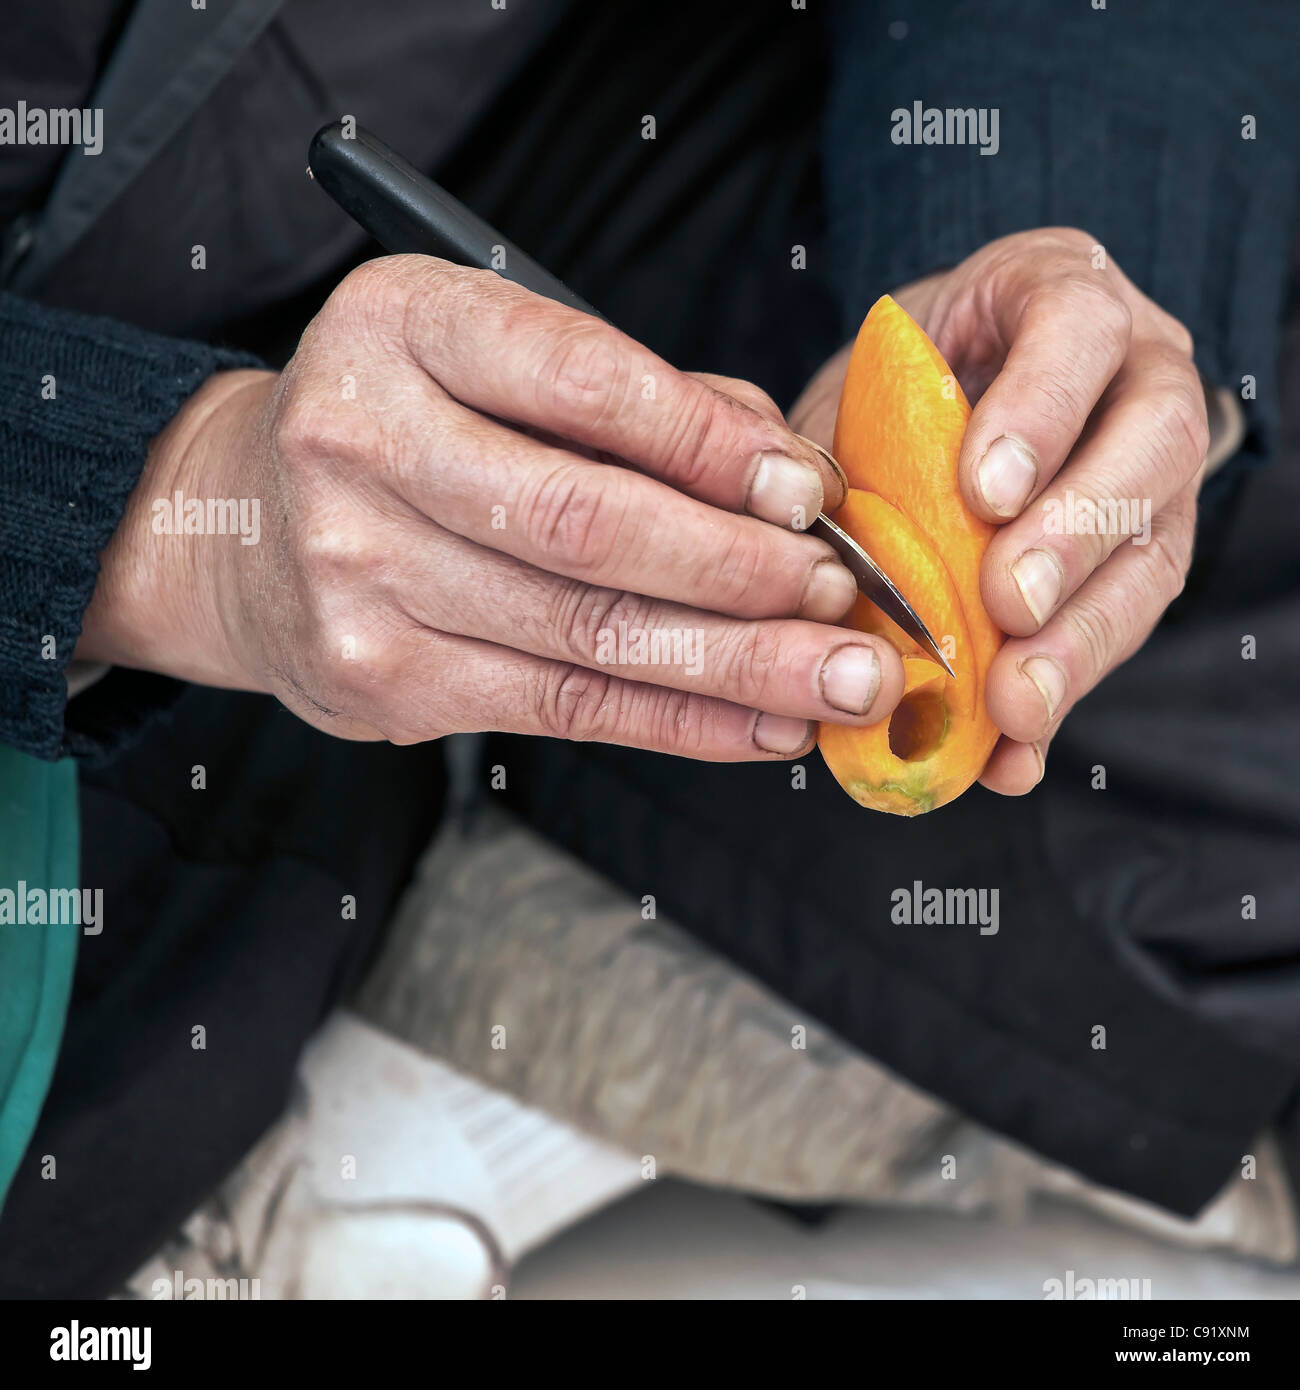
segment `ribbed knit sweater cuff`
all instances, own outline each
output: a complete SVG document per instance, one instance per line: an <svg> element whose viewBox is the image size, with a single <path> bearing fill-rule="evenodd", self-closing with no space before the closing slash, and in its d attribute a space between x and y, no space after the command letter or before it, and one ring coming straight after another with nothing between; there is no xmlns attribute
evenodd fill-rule
<svg viewBox="0 0 1300 1390"><path fill-rule="evenodd" d="M1243 0L1226 7L1153 0L1140 6L1027 6L1015 0L944 5L942 18L886 27L876 6L842 2L835 7L833 77L825 139L831 264L844 293L846 338L878 295L934 269L955 263L996 237L1036 226L1077 226L1091 233L1142 291L1190 327L1202 371L1215 382L1239 391L1253 377L1258 399L1244 401L1255 451L1266 450L1275 439L1278 334L1296 210L1300 85L1288 67L1300 45L1300 9ZM999 111L997 153L962 144L894 144L892 112L924 108Z"/></svg>
<svg viewBox="0 0 1300 1390"><path fill-rule="evenodd" d="M114 321L50 310L8 294L0 294L0 741L43 758L103 753L130 736L151 713L171 701L181 687L170 681L133 672L114 672L69 706L65 677L97 579L100 555L120 521L128 496L142 472L149 443L214 370L260 364L245 354L151 334Z"/></svg>

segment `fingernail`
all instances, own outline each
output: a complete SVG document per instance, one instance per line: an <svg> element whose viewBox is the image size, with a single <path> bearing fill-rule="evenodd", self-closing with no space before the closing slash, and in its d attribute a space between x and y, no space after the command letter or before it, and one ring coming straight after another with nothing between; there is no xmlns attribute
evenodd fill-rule
<svg viewBox="0 0 1300 1390"><path fill-rule="evenodd" d="M1037 465L1028 447L1010 436L1001 436L990 445L977 469L977 483L986 505L997 515L1007 517L1018 515L1031 494L1037 479Z"/></svg>
<svg viewBox="0 0 1300 1390"><path fill-rule="evenodd" d="M828 451L815 441L805 436L795 434L795 437L815 451L820 458L824 460L835 476L841 488L841 495L832 505L832 509L846 498L849 485L847 476L837 460ZM824 507L826 500L824 496L823 501Z"/></svg>
<svg viewBox="0 0 1300 1390"><path fill-rule="evenodd" d="M833 622L844 616L857 596L857 584L851 572L836 559L828 558L816 562L812 567L799 610L800 616L811 621Z"/></svg>
<svg viewBox="0 0 1300 1390"><path fill-rule="evenodd" d="M879 687L880 675L879 663L874 651L869 646L853 644L843 646L832 652L823 663L820 676L822 694L827 703L839 710L854 715L864 714L874 698Z"/></svg>
<svg viewBox="0 0 1300 1390"><path fill-rule="evenodd" d="M792 754L803 748L812 737L813 727L810 721L765 713L761 713L756 721L752 735L754 743L764 751L780 754Z"/></svg>
<svg viewBox="0 0 1300 1390"><path fill-rule="evenodd" d="M1031 745L1036 756L1039 770L1037 779L1035 785L1041 782L1045 774L1045 756L1040 743L1036 742Z"/></svg>
<svg viewBox="0 0 1300 1390"><path fill-rule="evenodd" d="M1048 719L1052 718L1064 699L1067 687L1067 678L1064 670L1056 660L1047 656L1033 656L1020 663L1019 669L1036 687L1043 699Z"/></svg>
<svg viewBox="0 0 1300 1390"><path fill-rule="evenodd" d="M747 512L761 519L790 529L805 530L822 510L824 492L820 475L809 465L781 455L763 454L760 458L747 501Z"/></svg>
<svg viewBox="0 0 1300 1390"><path fill-rule="evenodd" d="M1059 601L1063 585L1063 575L1057 560L1050 552L1032 549L1022 554L1011 568L1011 573L1031 614L1040 626L1055 608Z"/></svg>

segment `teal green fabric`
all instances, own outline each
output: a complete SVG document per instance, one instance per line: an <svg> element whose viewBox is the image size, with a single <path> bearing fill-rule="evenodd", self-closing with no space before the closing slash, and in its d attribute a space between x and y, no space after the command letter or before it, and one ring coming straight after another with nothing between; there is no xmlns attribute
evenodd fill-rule
<svg viewBox="0 0 1300 1390"><path fill-rule="evenodd" d="M47 762L0 744L0 1207L32 1134L48 1090L60 1044L69 1000L80 928L74 924L33 924L19 919L28 915L24 908L14 911L21 884L28 890L68 889L78 887L79 839L76 761Z"/></svg>

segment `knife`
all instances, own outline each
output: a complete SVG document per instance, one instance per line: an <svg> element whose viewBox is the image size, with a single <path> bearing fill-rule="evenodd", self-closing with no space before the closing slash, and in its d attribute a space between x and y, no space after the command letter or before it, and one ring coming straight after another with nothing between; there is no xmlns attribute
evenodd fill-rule
<svg viewBox="0 0 1300 1390"><path fill-rule="evenodd" d="M363 127L339 121L323 126L310 141L307 174L387 252L434 255L461 265L492 269L524 288L596 318L603 317L543 267ZM853 575L860 592L954 676L952 668L916 611L865 549L822 513L806 529L829 544Z"/></svg>

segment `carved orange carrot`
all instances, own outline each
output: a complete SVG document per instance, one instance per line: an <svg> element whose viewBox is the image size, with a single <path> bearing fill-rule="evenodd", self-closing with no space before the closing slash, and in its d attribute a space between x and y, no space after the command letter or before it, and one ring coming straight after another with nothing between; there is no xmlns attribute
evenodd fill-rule
<svg viewBox="0 0 1300 1390"><path fill-rule="evenodd" d="M823 723L818 742L830 770L849 795L869 808L913 817L947 803L965 791L980 775L999 735L983 704L985 677L1004 637L986 614L980 596L979 567L995 529L969 512L958 488L956 461L971 409L948 366L922 329L887 295L872 307L855 342L839 404L833 451L848 477L850 492L834 519L871 554L902 590L945 653L956 675L953 679L868 600L859 598L851 619L852 627L887 637L905 658L906 694L889 721L864 730Z"/></svg>

